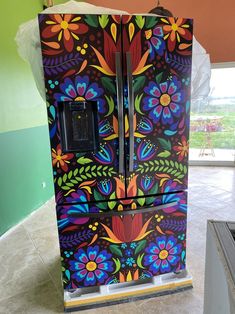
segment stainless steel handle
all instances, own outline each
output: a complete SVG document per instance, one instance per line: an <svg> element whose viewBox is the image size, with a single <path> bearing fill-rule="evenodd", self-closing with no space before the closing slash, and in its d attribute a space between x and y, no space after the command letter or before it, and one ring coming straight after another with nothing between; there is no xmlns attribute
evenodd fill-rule
<svg viewBox="0 0 235 314"><path fill-rule="evenodd" d="M129 129L129 171L133 173L133 168L134 164L133 160L134 154L134 94L133 85L132 70L132 66L131 53L126 51L127 74L127 79L128 99L128 109Z"/></svg>
<svg viewBox="0 0 235 314"><path fill-rule="evenodd" d="M140 209L120 211L121 212L115 211L111 211L99 213L86 213L74 212L69 215L72 217L84 217L82 216L89 217L106 217L119 216L130 215L145 213L156 211L164 209L175 206L178 204L176 200L175 202L172 202L160 205L149 207L151 206L145 206Z"/></svg>
<svg viewBox="0 0 235 314"><path fill-rule="evenodd" d="M119 148L119 172L120 174L124 174L124 133L123 112L123 91L122 72L121 53L116 51L115 55L116 69L116 84L117 96L118 116L118 128Z"/></svg>

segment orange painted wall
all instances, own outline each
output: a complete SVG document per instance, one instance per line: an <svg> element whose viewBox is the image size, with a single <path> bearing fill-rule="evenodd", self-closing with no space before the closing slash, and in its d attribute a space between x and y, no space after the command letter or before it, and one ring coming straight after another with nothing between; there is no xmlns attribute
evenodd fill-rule
<svg viewBox="0 0 235 314"><path fill-rule="evenodd" d="M218 1L210 0L199 1L197 0L161 0L161 5L173 12L174 16L189 17L194 19L194 33L197 39L204 47L210 55L212 62L230 62L235 61L235 0L216 0ZM108 7L127 11L131 13L145 13L156 6L157 1L155 0L107 0L89 0L88 2L95 5Z"/></svg>

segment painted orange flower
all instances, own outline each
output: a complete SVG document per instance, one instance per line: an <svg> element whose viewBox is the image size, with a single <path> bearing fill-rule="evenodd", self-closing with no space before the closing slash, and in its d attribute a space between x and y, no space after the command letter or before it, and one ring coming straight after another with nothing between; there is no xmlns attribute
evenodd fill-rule
<svg viewBox="0 0 235 314"><path fill-rule="evenodd" d="M178 156L178 160L181 161L186 157L188 156L189 148L189 142L187 141L185 136L182 136L181 141L180 143L179 141L177 146L173 146L173 149L178 153L176 153Z"/></svg>
<svg viewBox="0 0 235 314"><path fill-rule="evenodd" d="M125 181L115 177L116 185L116 195L119 200L120 198L120 202L123 204L131 204L133 201L133 199L125 199L124 198L126 198L125 191ZM138 174L129 179L129 184L127 188L127 195L128 197L132 197L136 196L137 192L137 186L136 182ZM122 199L123 197L123 200Z"/></svg>
<svg viewBox="0 0 235 314"><path fill-rule="evenodd" d="M127 243L135 241L139 241L146 237L147 235L153 231L154 230L151 230L147 231L148 226L152 218L153 217L149 218L143 225L143 215L141 214L134 214L133 217L130 213L126 215L120 216L112 216L112 230L107 226L103 224L102 225L106 231L108 236L109 237L102 237L102 239L109 241L109 242L118 244L123 243Z"/></svg>
<svg viewBox="0 0 235 314"><path fill-rule="evenodd" d="M73 51L74 44L74 39L79 40L79 38L77 35L86 33L88 30L88 26L82 23L78 23L79 20L81 20L81 17L70 14L54 14L49 16L50 19L46 21L47 26L42 33L42 37L46 39L51 38L57 36L57 41L51 43L43 42L52 48L59 49L60 47L59 43L63 38L63 42L65 49L69 52Z"/></svg>
<svg viewBox="0 0 235 314"><path fill-rule="evenodd" d="M52 162L53 166L57 165L57 168L61 168L63 171L67 172L68 170L68 164L70 163L69 160L71 160L74 156L74 155L70 153L68 154L62 154L62 151L60 145L58 145L56 149L52 148Z"/></svg>
<svg viewBox="0 0 235 314"><path fill-rule="evenodd" d="M178 18L170 17L167 19L165 18L161 18L161 20L164 24L163 27L164 35L165 33L164 37L165 41L167 38L167 43L169 51L172 52L175 48L177 42L180 43L181 41L181 37L187 40L191 40L192 39L192 35L190 31L187 29L190 27L189 24L185 24L186 20L182 18Z"/></svg>

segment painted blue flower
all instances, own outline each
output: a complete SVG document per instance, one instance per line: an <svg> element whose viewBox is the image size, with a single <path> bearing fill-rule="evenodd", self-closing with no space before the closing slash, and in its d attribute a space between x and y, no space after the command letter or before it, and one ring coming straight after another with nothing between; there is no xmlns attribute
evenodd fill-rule
<svg viewBox="0 0 235 314"><path fill-rule="evenodd" d="M81 214L85 214L91 212L98 212L99 208L93 207L89 209L89 207L87 203L87 197L85 193L81 190L79 188L76 192L72 192L69 197L66 198L66 203L70 203L72 205L64 205L58 206L57 213L59 218L58 219L58 228L61 229L65 228L68 224L73 224L77 225L86 223L89 219L90 218L86 216L82 216Z"/></svg>
<svg viewBox="0 0 235 314"><path fill-rule="evenodd" d="M78 282L83 282L85 286L91 286L96 285L103 284L106 279L108 278L108 274L114 270L113 265L113 261L110 261L112 255L105 250L99 251L99 246L97 245L93 247L87 247L87 251L83 249L79 249L75 255L74 253L75 260L69 261L70 269L74 272L71 277Z"/></svg>
<svg viewBox="0 0 235 314"><path fill-rule="evenodd" d="M97 183L98 188L101 193L101 194L105 195L109 195L111 193L112 189L112 183L110 179L107 179L103 180Z"/></svg>
<svg viewBox="0 0 235 314"><path fill-rule="evenodd" d="M127 256L131 256L132 255L132 251L130 249L126 249L128 250L125 250L125 255Z"/></svg>
<svg viewBox="0 0 235 314"><path fill-rule="evenodd" d="M145 36L148 41L148 43L150 54L150 60L153 60L155 56L155 54L157 54L161 56L164 54L164 51L166 47L164 39L164 35L162 27L158 26L153 29L154 30L150 29L145 31Z"/></svg>
<svg viewBox="0 0 235 314"><path fill-rule="evenodd" d="M151 133L153 130L153 125L151 121L146 117L142 117L137 127L137 129L140 133L145 135Z"/></svg>
<svg viewBox="0 0 235 314"><path fill-rule="evenodd" d="M127 244L126 243L122 243L121 246L121 248L125 249L126 247L127 249Z"/></svg>
<svg viewBox="0 0 235 314"><path fill-rule="evenodd" d="M136 242L132 242L130 245L130 248L135 249L137 247L137 243Z"/></svg>
<svg viewBox="0 0 235 314"><path fill-rule="evenodd" d="M87 76L77 76L74 82L69 78L65 78L64 83L60 84L60 87L61 93L55 93L54 96L57 101L97 101L98 109L99 113L103 113L105 112L105 108L104 104L105 102L102 96L104 92L102 88L99 88L98 84L96 83L89 83L89 77Z"/></svg>
<svg viewBox="0 0 235 314"><path fill-rule="evenodd" d="M154 144L153 144L149 141L143 140L138 146L137 151L137 155L139 160L142 161L147 161L153 158L154 154L155 156L156 148Z"/></svg>
<svg viewBox="0 0 235 314"><path fill-rule="evenodd" d="M112 163L114 159L114 153L111 146L109 144L105 143L106 144L100 144L100 149L95 155L94 153L94 158L99 162L102 164L108 165Z"/></svg>
<svg viewBox="0 0 235 314"><path fill-rule="evenodd" d="M145 251L147 253L144 258L144 266L147 266L153 274L162 273L166 273L174 270L177 264L180 260L180 256L182 249L182 244L177 244L177 239L173 236L163 236L155 238L156 243L151 242Z"/></svg>
<svg viewBox="0 0 235 314"><path fill-rule="evenodd" d="M101 120L99 123L99 135L102 137L107 137L113 133L113 128L110 124L110 123L106 118L105 120Z"/></svg>
<svg viewBox="0 0 235 314"><path fill-rule="evenodd" d="M159 84L152 81L145 87L144 91L148 96L144 97L143 101L144 105L143 106L143 110L149 111L149 118L155 123L160 121L164 124L173 124L173 117L179 117L181 113L183 108L181 105L184 100L184 94L182 90L180 90L181 86L180 80L179 82L175 76L172 79L165 82Z"/></svg>
<svg viewBox="0 0 235 314"><path fill-rule="evenodd" d="M153 186L155 181L153 177L147 175L143 175L145 176L142 176L140 181L141 187L144 191L149 191Z"/></svg>
<svg viewBox="0 0 235 314"><path fill-rule="evenodd" d="M175 205L164 208L163 211L166 213L172 213L176 211L179 211L185 213L187 212L187 205L186 194L182 193L171 193L173 194L169 193L178 190L176 189L180 190L182 188L177 181L171 180L167 180L163 185L161 190L163 194L162 198L157 198L154 202L154 206L157 206L163 204L175 203Z"/></svg>
<svg viewBox="0 0 235 314"><path fill-rule="evenodd" d="M128 257L126 261L126 263L128 266L132 266L136 263L135 262L134 258L130 257Z"/></svg>

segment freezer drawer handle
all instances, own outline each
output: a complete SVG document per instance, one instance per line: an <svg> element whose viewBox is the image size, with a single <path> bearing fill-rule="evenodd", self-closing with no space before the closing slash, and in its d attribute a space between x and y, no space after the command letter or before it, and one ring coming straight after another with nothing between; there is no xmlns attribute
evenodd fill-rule
<svg viewBox="0 0 235 314"><path fill-rule="evenodd" d="M118 115L118 128L119 148L119 173L123 175L124 173L124 133L123 112L123 89L122 74L121 53L116 51L115 55L116 67L116 85L117 95Z"/></svg>
<svg viewBox="0 0 235 314"><path fill-rule="evenodd" d="M133 87L132 68L131 54L130 52L126 52L127 72L127 79L128 99L128 104L129 108L128 112L129 124L129 171L133 173L133 169L134 163L133 165L134 155L134 92Z"/></svg>
<svg viewBox="0 0 235 314"><path fill-rule="evenodd" d="M141 214L145 213L152 212L165 209L171 207L177 206L178 203L175 201L176 202L172 202L159 205L150 207L152 206L142 207L141 209L131 210L127 210L118 212L112 211L107 212L91 213L73 213L72 212L71 217L106 217L119 216L132 215Z"/></svg>

